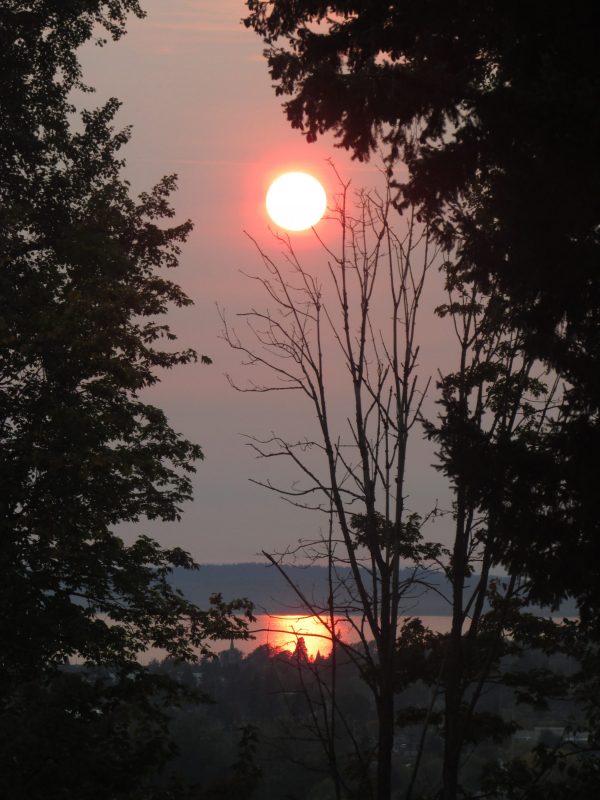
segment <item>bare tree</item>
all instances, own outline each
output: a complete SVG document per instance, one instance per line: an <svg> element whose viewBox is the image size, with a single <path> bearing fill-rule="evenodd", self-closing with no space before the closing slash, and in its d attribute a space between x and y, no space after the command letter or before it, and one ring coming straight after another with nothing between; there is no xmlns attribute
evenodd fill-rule
<svg viewBox="0 0 600 800"><path fill-rule="evenodd" d="M439 547L425 544L422 535L423 518L406 505L407 449L410 435L417 422L428 382L418 376L417 318L426 276L440 254L413 211L404 216L401 234L390 225L390 214L395 214L389 185L383 193L359 191L351 197L349 184L343 182L332 213L339 226L339 243L334 248L321 239L325 262L318 275L301 264L290 237L276 236L285 258L282 267L255 241L267 275L254 277L262 285L272 307L266 310L253 309L238 316L246 323L243 336L223 318L225 340L266 377L244 386L234 385L245 392L296 391L305 396L313 410L318 435L294 442L275 434L263 440L253 438L249 443L259 457L290 459L303 479L292 486L281 486L269 481L264 484L295 504L331 515L335 523L330 534L302 544L304 556L326 559L331 572L330 597L322 603L301 598L368 679L374 695L378 724L377 761L374 797L388 800L391 790L391 759L394 731L395 659L397 633L402 604L411 601L429 561L440 554ZM338 639L334 617L342 613L354 628L358 646ZM345 381L345 395L339 391L339 381ZM407 563L412 568L408 576L401 568Z"/></svg>

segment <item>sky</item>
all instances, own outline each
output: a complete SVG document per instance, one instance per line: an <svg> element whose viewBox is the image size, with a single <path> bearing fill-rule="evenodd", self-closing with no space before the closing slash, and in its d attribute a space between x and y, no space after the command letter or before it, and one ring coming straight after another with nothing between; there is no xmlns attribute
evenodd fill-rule
<svg viewBox="0 0 600 800"><path fill-rule="evenodd" d="M172 276L195 302L191 308L171 311L169 319L182 347L190 346L212 358L212 366L192 365L163 374L161 384L146 395L148 400L164 408L174 429L201 445L205 456L194 478L194 501L185 505L183 519L176 524L142 523L135 530L153 535L164 546L182 545L200 563L263 561L262 550L277 551L315 534L324 521L308 512L295 508L251 481L276 477L292 481L295 475L282 465L255 459L243 434L266 436L272 431L293 437L305 435L312 423L309 408L289 393L259 394L237 393L225 377L229 373L238 383L249 377L236 353L224 343L218 308L224 309L229 320L260 301L256 285L243 274L260 274L261 266L255 247L245 232L277 253L264 206L265 193L272 179L288 169L303 169L320 178L331 198L337 183L327 160L333 157L338 172L355 187L372 188L381 180L376 163L360 165L335 146L331 136L308 145L298 131L292 130L271 85L260 39L240 23L245 11L243 0L142 0L148 17L129 20L127 36L103 47L86 46L80 54L86 82L96 88L95 105L114 95L123 102L117 123L133 127L132 140L125 149L126 175L136 193L150 188L163 174L178 173L180 186L173 199L177 221L192 218L195 228L183 250L180 269ZM444 504L445 488L438 474L430 468L434 454L417 433L411 452L409 475L410 504L425 512L438 500ZM447 334L432 312L440 298L440 280L435 277L422 308L422 375L434 374L436 367L452 357ZM293 239L300 255L317 270L325 264L320 247L311 234L299 234ZM320 234L335 238L334 222L320 222ZM125 539L137 531L124 530ZM429 409L434 414L432 394Z"/></svg>

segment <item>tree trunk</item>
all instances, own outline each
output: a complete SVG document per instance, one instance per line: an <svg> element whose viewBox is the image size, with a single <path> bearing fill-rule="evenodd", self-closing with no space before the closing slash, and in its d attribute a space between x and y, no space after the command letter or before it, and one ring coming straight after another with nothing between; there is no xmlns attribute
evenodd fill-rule
<svg viewBox="0 0 600 800"><path fill-rule="evenodd" d="M458 686L447 686L446 691L445 714L445 741L442 779L443 783L442 794L442 800L456 800L458 789L458 778L460 755L460 690ZM451 683L457 683L453 675L450 679Z"/></svg>
<svg viewBox="0 0 600 800"><path fill-rule="evenodd" d="M378 748L376 800L391 800L391 762L394 732L394 705L393 686L391 682L387 680L389 676L382 675L381 686L381 693L378 704L378 719L379 725Z"/></svg>
<svg viewBox="0 0 600 800"><path fill-rule="evenodd" d="M443 781L442 800L456 800L458 789L458 776L460 760L462 739L462 714L461 716L463 659L462 650L462 613L461 604L456 597L455 602L452 627L449 639L445 670L445 708L443 774ZM462 584L460 587L462 601Z"/></svg>
<svg viewBox="0 0 600 800"><path fill-rule="evenodd" d="M383 581L381 603L381 617L382 623L379 650L379 696L377 705L378 715L378 754L377 767L376 800L391 800L391 764L394 733L394 663L396 630L394 625L390 624L389 611L390 607L389 584Z"/></svg>
<svg viewBox="0 0 600 800"><path fill-rule="evenodd" d="M465 502L462 491L458 490L457 521L455 543L453 551L453 572L452 624L448 644L445 671L445 739L443 763L443 778L442 800L456 800L458 789L458 778L462 741L462 728L461 709L463 685L463 646L462 635L463 613L463 594L467 563L467 547Z"/></svg>

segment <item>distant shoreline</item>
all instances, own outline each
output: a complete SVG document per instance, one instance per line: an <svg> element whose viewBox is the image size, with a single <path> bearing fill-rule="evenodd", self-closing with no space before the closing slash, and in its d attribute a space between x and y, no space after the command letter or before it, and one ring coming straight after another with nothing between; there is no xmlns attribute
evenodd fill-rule
<svg viewBox="0 0 600 800"><path fill-rule="evenodd" d="M201 607L207 607L211 595L218 593L227 601L237 598L247 598L253 602L258 613L277 614L307 614L310 610L300 605L298 597L276 569L268 563L250 562L233 564L201 564L198 570L175 569L171 577L171 584L177 588L191 601ZM435 590L420 590L407 598L401 609L401 616L426 617L445 617L451 614L450 606L439 594L450 596L450 585L443 574L436 574L434 578ZM286 573L308 600L324 606L328 595L327 570L325 566L292 566L285 566ZM577 617L578 611L574 602L568 600L556 610L534 606L527 610L540 615L558 617ZM479 575L472 575L469 580L469 587L475 587L479 579ZM345 568L339 572L350 576L350 570ZM406 579L412 573L406 570Z"/></svg>

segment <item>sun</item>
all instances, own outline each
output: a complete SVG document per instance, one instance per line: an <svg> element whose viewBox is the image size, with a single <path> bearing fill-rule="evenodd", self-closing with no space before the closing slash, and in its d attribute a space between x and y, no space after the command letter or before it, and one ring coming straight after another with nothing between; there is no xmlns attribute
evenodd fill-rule
<svg viewBox="0 0 600 800"><path fill-rule="evenodd" d="M288 172L275 179L269 188L266 197L266 206L268 214L276 225L290 231L300 231L308 229L317 224L325 212L327 205L327 197L324 189L318 180L308 173L300 172Z"/></svg>

